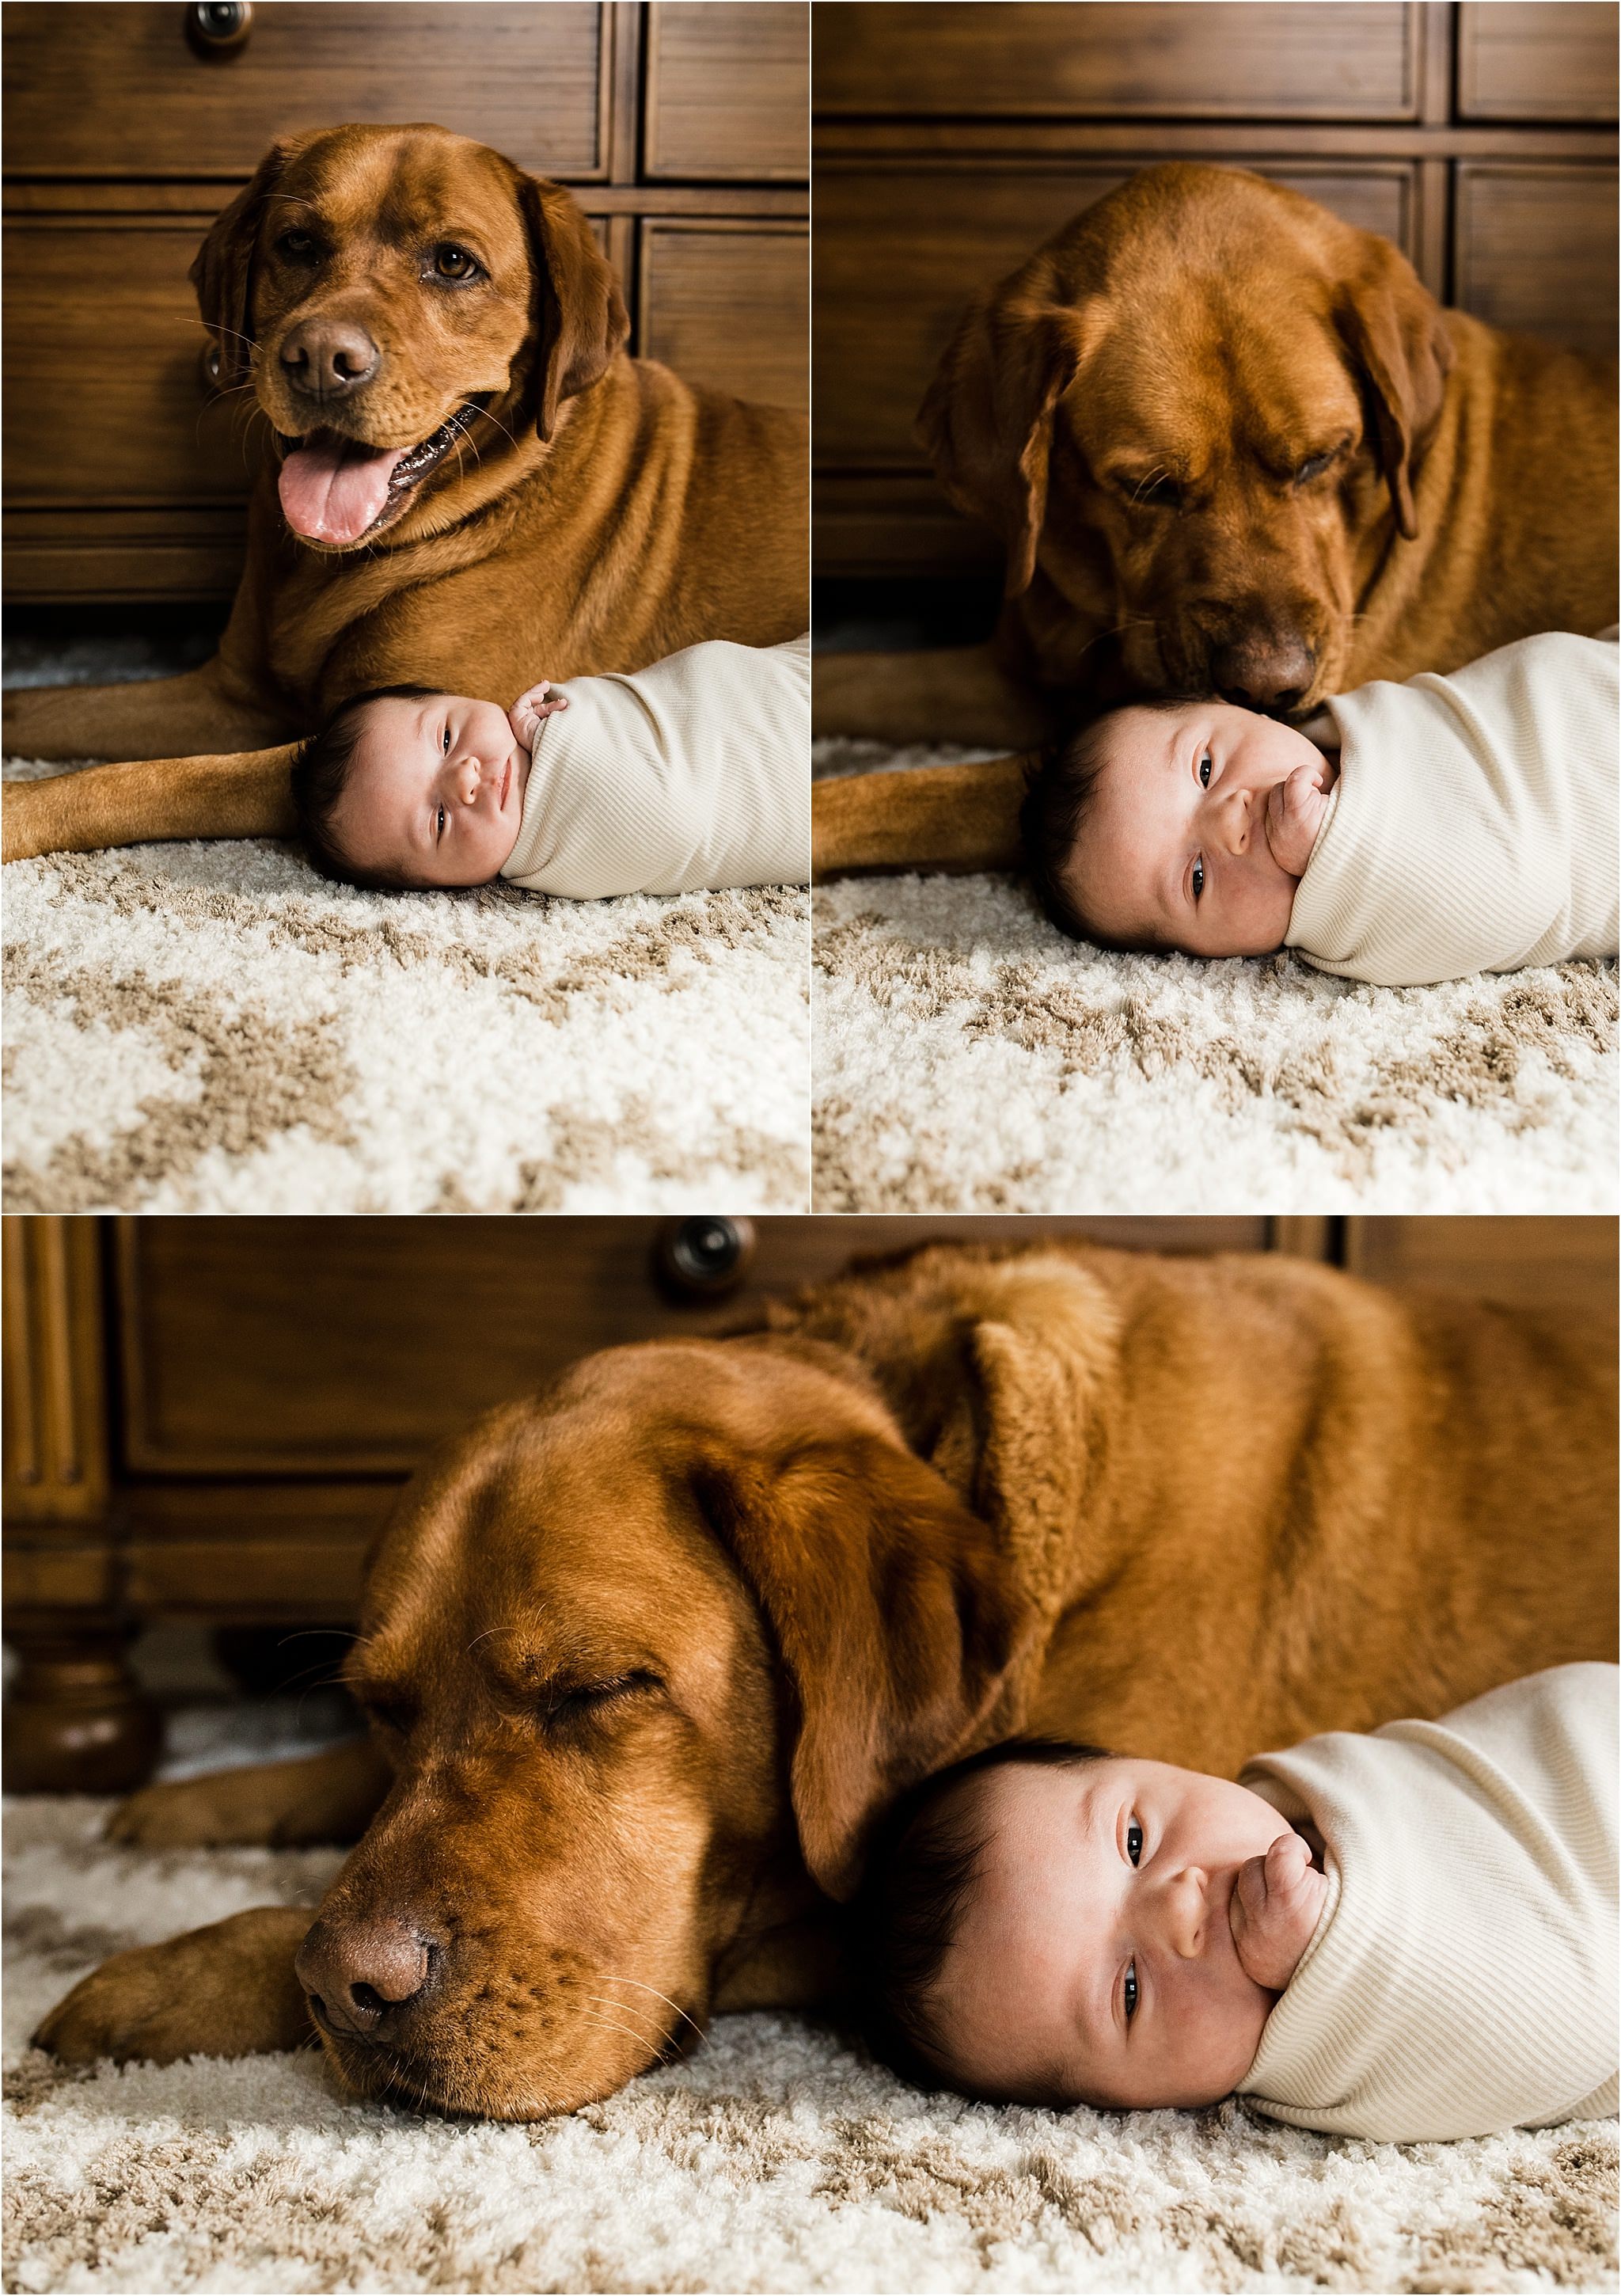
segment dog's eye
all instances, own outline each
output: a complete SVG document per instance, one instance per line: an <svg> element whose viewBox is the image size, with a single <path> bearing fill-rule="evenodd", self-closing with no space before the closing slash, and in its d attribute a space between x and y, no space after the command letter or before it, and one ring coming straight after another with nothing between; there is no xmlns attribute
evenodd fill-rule
<svg viewBox="0 0 1621 2296"><path fill-rule="evenodd" d="M1157 477L1131 489L1131 499L1134 504L1156 507L1174 508L1179 505L1183 498L1183 489L1179 483L1168 477Z"/></svg>
<svg viewBox="0 0 1621 2296"><path fill-rule="evenodd" d="M1334 458L1331 454L1324 453L1309 457L1296 469L1292 478L1297 485L1307 483L1326 472Z"/></svg>
<svg viewBox="0 0 1621 2296"><path fill-rule="evenodd" d="M414 1719L413 1712L405 1702L356 1693L357 1702L367 1718L388 1731L405 1735L408 1734Z"/></svg>
<svg viewBox="0 0 1621 2296"><path fill-rule="evenodd" d="M606 1710L642 1692L660 1687L659 1677L648 1669L632 1669L620 1676L592 1683L556 1687L546 1693L543 1704L543 1718L549 1727L585 1722L602 1715Z"/></svg>
<svg viewBox="0 0 1621 2296"><path fill-rule="evenodd" d="M476 260L464 250L453 244L442 244L435 250L433 258L434 275L442 279L454 281L468 281L479 275L479 267Z"/></svg>
<svg viewBox="0 0 1621 2296"><path fill-rule="evenodd" d="M277 251L286 258L295 261L307 260L315 253L316 243L312 234L303 231L292 230L281 234L275 243Z"/></svg>

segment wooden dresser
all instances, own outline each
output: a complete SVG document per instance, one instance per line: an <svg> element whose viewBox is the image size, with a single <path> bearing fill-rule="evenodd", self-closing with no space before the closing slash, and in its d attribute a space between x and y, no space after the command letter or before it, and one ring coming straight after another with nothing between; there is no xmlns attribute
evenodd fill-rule
<svg viewBox="0 0 1621 2296"><path fill-rule="evenodd" d="M807 6L796 0L563 0L421 4L421 0L255 0L250 11L160 0L33 0L4 11L5 585L12 600L154 600L229 595L240 573L249 453L237 405L213 398L202 368L203 332L185 274L201 237L277 135L350 120L436 120L575 189L619 272L634 321L630 348L667 361L691 380L800 408L807 404Z"/></svg>
<svg viewBox="0 0 1621 2296"><path fill-rule="evenodd" d="M8 1784L105 1791L139 1780L156 1756L157 1722L124 1665L129 1631L160 1619L223 1626L341 1624L354 1617L364 1549L400 1484L430 1445L493 1403L532 1390L586 1350L664 1333L714 1332L746 1316L764 1294L827 1277L857 1252L889 1251L938 1234L1014 1238L1079 1232L1140 1249L1284 1250L1340 1260L1384 1280L1411 1280L1576 1315L1615 1308L1617 1227L1606 1219L764 1219L755 1224L619 1218L508 1220L70 1218L8 1218L4 1224L5 1633L23 1662L7 1716Z"/></svg>
<svg viewBox="0 0 1621 2296"><path fill-rule="evenodd" d="M813 20L815 237L815 556L818 573L843 576L980 571L1001 563L995 541L946 504L912 438L912 422L939 353L970 294L1004 275L1063 223L1142 166L1181 157L1256 168L1397 243L1437 297L1498 326L1610 353L1617 333L1617 7L1595 1L1387 5L1380 0L1139 4L883 1L818 8Z"/></svg>

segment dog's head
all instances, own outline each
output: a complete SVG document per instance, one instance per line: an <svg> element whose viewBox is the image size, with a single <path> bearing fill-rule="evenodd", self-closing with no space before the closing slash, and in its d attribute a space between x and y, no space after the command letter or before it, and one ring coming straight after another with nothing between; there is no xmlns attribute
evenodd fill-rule
<svg viewBox="0 0 1621 2296"><path fill-rule="evenodd" d="M867 1827L895 1793L993 1728L1027 1619L988 1529L903 1443L883 1407L832 1374L761 1344L686 1342L626 1348L588 1359L542 1401L498 1411L440 1455L405 1494L374 1560L351 1677L397 1773L391 1795L325 1899L298 1966L340 2072L356 2088L508 2118L530 2118L605 2094L695 2038L710 2005L716 1964L759 1917L761 1892L786 1870L839 1899L854 1889Z"/></svg>
<svg viewBox="0 0 1621 2296"><path fill-rule="evenodd" d="M919 432L952 499L995 526L1006 544L1008 595L1027 590L1037 565L1086 624L1112 636L1127 684L1137 692L1209 692L1276 715L1299 714L1344 684L1356 595L1393 534L1417 535L1412 475L1441 410L1452 350L1438 308L1390 242L1343 223L1297 193L1238 170L1177 164L1145 170L1081 216L1008 279L974 302L948 347L920 414Z"/></svg>
<svg viewBox="0 0 1621 2296"><path fill-rule="evenodd" d="M347 126L278 142L209 234L191 270L204 322L217 342L222 388L249 383L282 444L281 504L294 533L326 551L351 550L412 518L427 529L467 474L526 433L551 439L564 403L598 380L626 337L629 324L615 278L575 200L559 186L529 176L495 152L435 126Z"/></svg>

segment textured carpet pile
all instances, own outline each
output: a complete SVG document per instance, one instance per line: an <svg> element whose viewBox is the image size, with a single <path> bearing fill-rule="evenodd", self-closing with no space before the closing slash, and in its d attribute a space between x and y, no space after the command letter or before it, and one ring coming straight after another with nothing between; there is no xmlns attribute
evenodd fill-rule
<svg viewBox="0 0 1621 2296"><path fill-rule="evenodd" d="M10 1807L6 1903L6 2287L29 2291L1169 2291L1267 2288L1445 2292L1614 2287L1615 2123L1447 2145L1393 2147L1310 2136L1266 2124L1232 2103L1200 2115L995 2110L908 2091L831 2031L802 2020L764 2015L721 2020L698 2054L577 2114L529 2127L439 2120L342 2099L315 2054L70 2072L25 2046L34 2021L106 1953L269 1900L315 1903L338 1862L335 1853L114 1851L97 1839L106 1804L39 1799Z"/></svg>
<svg viewBox="0 0 1621 2296"><path fill-rule="evenodd" d="M989 875L848 879L819 889L815 902L816 1208L844 1212L1605 1212L1617 1207L1617 971L1614 964L1576 963L1407 990L1378 989L1322 975L1292 956L1216 962L1113 954L1070 943L1046 922L1021 881ZM881 751L870 743L819 742L819 774L954 760L984 751Z"/></svg>
<svg viewBox="0 0 1621 2296"><path fill-rule="evenodd" d="M247 840L157 846L13 864L5 868L5 1209L20 1212L583 1212L708 1208L803 1210L806 1204L807 895L783 888L574 905L494 886L463 893L381 894L326 884L290 845Z"/></svg>

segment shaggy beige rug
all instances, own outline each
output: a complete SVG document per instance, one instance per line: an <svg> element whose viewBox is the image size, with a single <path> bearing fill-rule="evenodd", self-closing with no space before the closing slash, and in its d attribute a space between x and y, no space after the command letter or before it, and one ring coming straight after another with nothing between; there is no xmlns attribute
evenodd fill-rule
<svg viewBox="0 0 1621 2296"><path fill-rule="evenodd" d="M582 1212L702 1209L804 1210L807 1182L807 895L791 887L576 905L495 885L467 893L378 894L326 884L290 845L247 840L157 846L9 865L5 870L5 1209L20 1212Z"/></svg>
<svg viewBox="0 0 1621 2296"><path fill-rule="evenodd" d="M1303 2136L1228 2105L1200 2115L995 2110L907 2090L834 2033L802 2020L765 2015L722 2020L698 2054L577 2114L528 2127L442 2120L341 2099L313 2055L68 2072L24 2046L34 2020L101 1956L261 1901L315 1902L339 1860L332 1852L115 1852L96 1839L106 1804L40 1799L11 1806L6 1902L6 2287L29 2291L796 2291L995 2292L1305 2289L1437 2292L1614 2287L1615 2123L1445 2145L1388 2146Z"/></svg>
<svg viewBox="0 0 1621 2296"><path fill-rule="evenodd" d="M815 893L815 1206L831 1212L1609 1212L1617 1204L1617 966L1582 962L1404 991L1369 988L1319 973L1292 956L1223 961L1117 955L1069 942L1044 919L1023 882L1008 876L905 877L836 881ZM986 752L880 750L871 743L817 743L819 774L946 761Z"/></svg>

